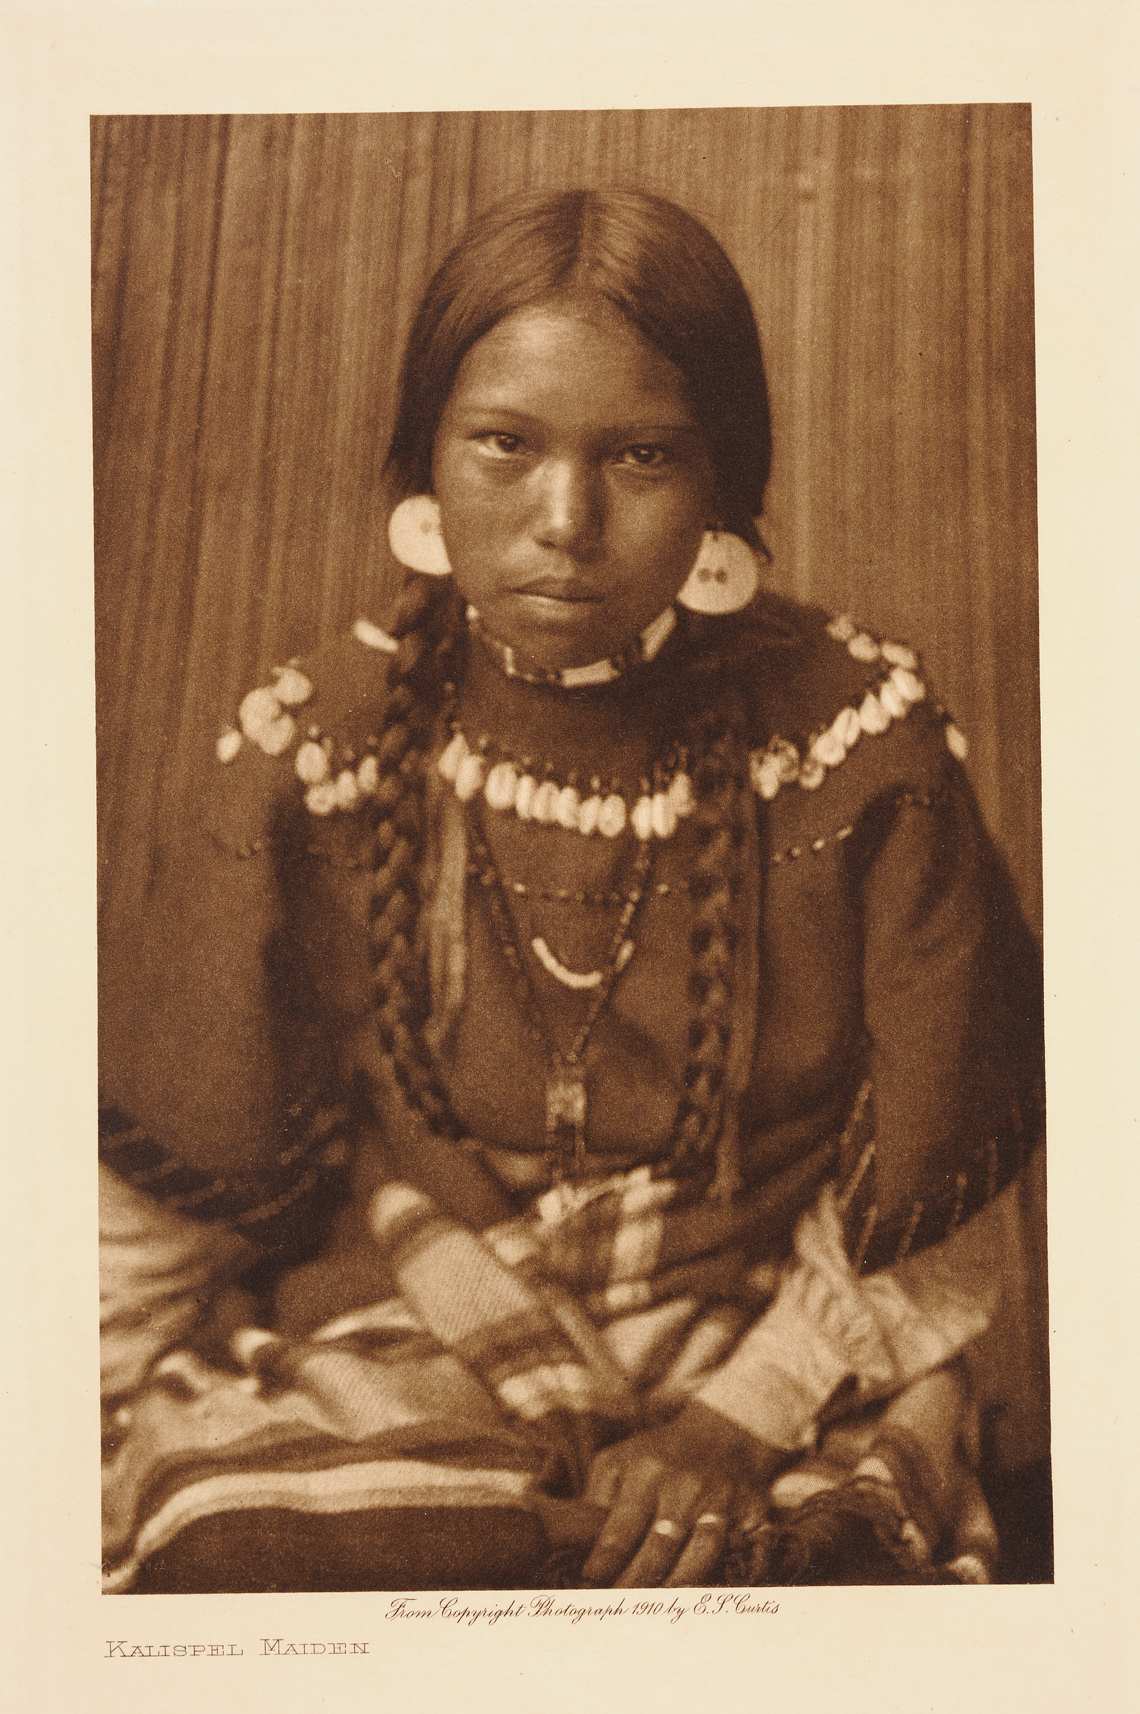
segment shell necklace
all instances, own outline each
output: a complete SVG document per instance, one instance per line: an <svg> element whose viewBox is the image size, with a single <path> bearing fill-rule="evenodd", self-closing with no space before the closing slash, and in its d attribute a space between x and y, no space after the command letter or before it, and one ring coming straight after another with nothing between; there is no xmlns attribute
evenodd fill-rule
<svg viewBox="0 0 1140 1714"><path fill-rule="evenodd" d="M666 763L655 764L653 781L643 777L640 793L631 804L621 790L621 781L592 777L584 796L572 772L562 783L556 778L553 761L536 767L533 757L515 758L487 736L480 736L473 745L459 727L453 723L453 735L439 759L437 769L464 804L481 794L489 807L501 813L513 810L520 820L555 826L586 836L598 834L613 840L629 826L640 842L671 837L679 821L692 813L694 802L684 751L675 751Z"/></svg>

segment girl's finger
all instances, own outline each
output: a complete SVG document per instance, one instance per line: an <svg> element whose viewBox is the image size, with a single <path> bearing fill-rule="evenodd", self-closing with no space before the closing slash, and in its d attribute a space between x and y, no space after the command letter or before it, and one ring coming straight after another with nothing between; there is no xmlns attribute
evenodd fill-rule
<svg viewBox="0 0 1140 1714"><path fill-rule="evenodd" d="M655 1494L652 1485L636 1484L627 1481L623 1486L583 1568L583 1577L590 1582L603 1586L612 1586L616 1576L633 1558L654 1516Z"/></svg>
<svg viewBox="0 0 1140 1714"><path fill-rule="evenodd" d="M640 1548L621 1576L612 1585L617 1588L659 1587L673 1570L687 1543L690 1532L689 1525L670 1518L658 1518L644 1537Z"/></svg>
<svg viewBox="0 0 1140 1714"><path fill-rule="evenodd" d="M608 1508L612 1506L619 1486L623 1468L622 1462L612 1456L612 1449L607 1449L594 1458L590 1467L583 1497L588 1503Z"/></svg>
<svg viewBox="0 0 1140 1714"><path fill-rule="evenodd" d="M718 1484L710 1492L703 1481L687 1470L671 1477L656 1487L651 1527L643 1531L640 1546L613 1587L657 1587L670 1574L685 1548L698 1517L707 1512L727 1513L732 1489Z"/></svg>
<svg viewBox="0 0 1140 1714"><path fill-rule="evenodd" d="M967 1473L959 1495L957 1516L954 1523L953 1542L950 1568L962 1582L993 1582L1000 1555L1000 1544L992 1515L980 1485L973 1473Z"/></svg>
<svg viewBox="0 0 1140 1714"><path fill-rule="evenodd" d="M737 1519L741 1532L747 1535L757 1532L767 1523L768 1515L767 1497L753 1492L738 1509Z"/></svg>
<svg viewBox="0 0 1140 1714"><path fill-rule="evenodd" d="M678 1559L671 1572L663 1581L663 1587L685 1587L707 1582L719 1568L724 1556L728 1532L728 1518L724 1512L709 1510L698 1517Z"/></svg>

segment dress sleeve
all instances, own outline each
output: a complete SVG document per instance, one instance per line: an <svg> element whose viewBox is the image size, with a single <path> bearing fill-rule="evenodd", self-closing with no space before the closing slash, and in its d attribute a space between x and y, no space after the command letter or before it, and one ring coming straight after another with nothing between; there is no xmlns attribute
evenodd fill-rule
<svg viewBox="0 0 1140 1714"><path fill-rule="evenodd" d="M292 1255L307 1248L318 1227L322 1192L332 1187L324 1115L328 1107L329 1067L323 1063L316 998L290 928L286 876L294 836L292 783L281 761L248 744L232 766L214 773L200 818L162 858L153 887L132 928L101 947L100 1159L120 1180L195 1221L226 1221L262 1244Z"/></svg>
<svg viewBox="0 0 1140 1714"><path fill-rule="evenodd" d="M951 1360L989 1325L998 1298L997 1224L983 1217L946 1243L869 1277L858 1277L848 1259L833 1189L828 1186L796 1225L793 1257L784 1269L775 1299L726 1361L698 1390L698 1399L769 1444L791 1452L814 1446L821 1412L840 1387L853 1384L858 1403L887 1398Z"/></svg>
<svg viewBox="0 0 1140 1714"><path fill-rule="evenodd" d="M1007 874L985 830L965 773L948 741L940 710L925 703L882 738L865 742L835 774L836 797L848 822L843 877L860 924L863 1044L861 1086L842 1137L835 1180L796 1224L793 1255L772 1304L696 1396L773 1445L796 1451L813 1442L820 1413L840 1387L853 1385L860 1400L886 1397L948 1361L987 1326L997 1304L1001 1275L1000 1220L983 1211L1015 1176L1042 1133L1042 983L1039 959Z"/></svg>
<svg viewBox="0 0 1140 1714"><path fill-rule="evenodd" d="M850 1254L857 1269L874 1270L948 1237L1010 1183L1043 1135L1042 975L1037 950L1019 910L1013 885L987 834L961 765L948 754L918 782L897 787L872 806L864 820L862 852L853 851L861 893L863 930L863 1009L867 1046L867 1080L846 1136L839 1174L839 1204Z"/></svg>

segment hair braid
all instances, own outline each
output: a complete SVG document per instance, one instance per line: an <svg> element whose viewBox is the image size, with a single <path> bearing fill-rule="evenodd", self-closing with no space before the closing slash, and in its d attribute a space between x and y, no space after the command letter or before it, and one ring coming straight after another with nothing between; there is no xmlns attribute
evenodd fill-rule
<svg viewBox="0 0 1140 1714"><path fill-rule="evenodd" d="M430 1010L430 993L425 960L418 946L417 930L423 904L420 883L425 843L426 769L436 711L441 707L460 632L458 600L449 583L442 587L416 576L405 583L388 629L399 644L389 667L389 693L377 749L379 778L373 801L375 818L368 937L372 971L372 996L381 1039L398 1086L433 1131L458 1139L463 1131L434 1070L423 1032Z"/></svg>
<svg viewBox="0 0 1140 1714"><path fill-rule="evenodd" d="M721 1097L733 1012L733 960L736 938L732 912L738 888L742 836L739 811L742 771L734 734L729 726L705 741L693 778L696 803L693 819L700 844L688 885L694 911L690 940L692 963L688 988L693 1007L683 1093L674 1129L673 1163L679 1163L711 1148L719 1128Z"/></svg>

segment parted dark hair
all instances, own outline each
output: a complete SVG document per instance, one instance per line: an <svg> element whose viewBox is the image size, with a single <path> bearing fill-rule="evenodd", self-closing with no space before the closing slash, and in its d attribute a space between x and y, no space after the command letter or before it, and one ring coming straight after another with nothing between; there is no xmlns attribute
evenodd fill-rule
<svg viewBox="0 0 1140 1714"><path fill-rule="evenodd" d="M759 341L748 297L729 260L702 225L675 205L640 191L608 190L520 196L498 205L477 221L434 275L412 328L401 374L398 414L385 468L401 493L430 490L432 442L465 352L504 316L518 309L584 292L605 298L683 373L715 462L723 525L755 543L771 458L769 407ZM381 775L370 807L374 822L369 925L373 1005L388 1062L401 1091L434 1133L459 1142L464 1134L425 1039L431 998L422 940L426 773L447 683L459 677L465 640L461 603L449 580L412 576L406 580L386 627L398 645L389 662L388 695L377 752ZM689 1052L666 1166L716 1157L718 1193L731 1193L739 1181L723 1097L733 1008L734 906L739 881L748 767L733 720L698 702L686 705L686 730L678 734L690 755L697 847L688 884L692 903Z"/></svg>
<svg viewBox="0 0 1140 1714"><path fill-rule="evenodd" d="M772 454L769 402L759 336L748 294L728 257L702 224L675 204L637 189L610 188L515 195L495 205L474 222L431 278L410 333L400 378L396 418L385 467L401 495L430 490L432 447L440 418L466 352L506 316L518 310L573 296L597 297L609 304L680 371L715 465L722 525L757 546L756 518L762 513Z"/></svg>

